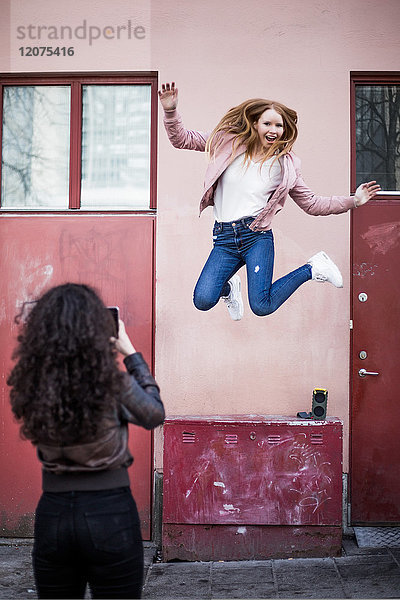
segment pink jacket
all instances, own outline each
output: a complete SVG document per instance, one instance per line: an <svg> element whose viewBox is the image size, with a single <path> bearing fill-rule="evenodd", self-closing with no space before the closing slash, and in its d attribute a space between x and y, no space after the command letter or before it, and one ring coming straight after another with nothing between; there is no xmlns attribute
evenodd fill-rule
<svg viewBox="0 0 400 600"><path fill-rule="evenodd" d="M301 176L300 170L301 160L291 152L283 156L283 177L281 183L270 198L266 206L256 218L250 228L254 230L270 230L273 218L283 207L288 195L307 213L313 215L326 215L343 213L356 206L353 196L332 196L328 197L316 196L305 184ZM214 194L219 178L229 164L232 152L232 146L235 136L231 134L223 134L223 141L215 158L209 162L205 175L203 196L200 202L200 214L206 207L214 204ZM164 123L168 137L174 147L205 152L206 142L210 134L185 129L181 118L177 111L167 111L164 116ZM237 150L236 157L245 152L245 145L240 145Z"/></svg>

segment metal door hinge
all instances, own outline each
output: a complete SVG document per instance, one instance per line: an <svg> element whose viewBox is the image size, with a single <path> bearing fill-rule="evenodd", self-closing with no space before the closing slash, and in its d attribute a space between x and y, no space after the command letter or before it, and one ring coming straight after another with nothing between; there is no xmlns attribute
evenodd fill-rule
<svg viewBox="0 0 400 600"><path fill-rule="evenodd" d="M351 319L349 323L350 327L350 330L354 329L353 328L353 320Z"/></svg>

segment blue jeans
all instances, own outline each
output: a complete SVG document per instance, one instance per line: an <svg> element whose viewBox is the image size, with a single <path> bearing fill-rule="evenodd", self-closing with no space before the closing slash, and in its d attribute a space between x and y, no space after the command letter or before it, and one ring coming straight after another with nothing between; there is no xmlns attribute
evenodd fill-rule
<svg viewBox="0 0 400 600"><path fill-rule="evenodd" d="M221 223L215 222L213 230L213 238L214 246L202 271L194 291L194 305L200 310L206 311L215 306L221 297L229 294L230 287L227 282L242 266L246 264L248 284L248 296L251 309L257 316L264 316L273 313L287 300L300 285L311 279L311 266L307 263L272 283L274 259L274 244L272 231L252 231L249 226L254 219L249 217L238 221Z"/></svg>
<svg viewBox="0 0 400 600"><path fill-rule="evenodd" d="M33 551L33 566L37 589L39 598L84 598L87 582L93 598L140 598L143 578L143 549L138 512L129 487L101 491L75 492L43 492L37 508L35 522L35 535Z"/></svg>

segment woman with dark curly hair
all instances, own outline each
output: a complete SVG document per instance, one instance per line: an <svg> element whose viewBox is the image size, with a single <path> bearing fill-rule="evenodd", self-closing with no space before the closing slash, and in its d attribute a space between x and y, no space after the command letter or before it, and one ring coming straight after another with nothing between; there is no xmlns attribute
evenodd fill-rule
<svg viewBox="0 0 400 600"><path fill-rule="evenodd" d="M134 461L127 447L129 421L150 430L164 421L164 410L157 385L140 353L136 352L126 332L124 323L120 320L118 340L114 338L112 316L94 290L85 285L68 283L48 290L34 305L18 338L19 343L12 357L18 360L8 379L12 410L21 427L22 434L34 444L43 467L43 492L36 511L33 565L39 598L84 598L87 583L94 598L140 598L143 574L143 551L138 513L130 489L127 469ZM118 368L116 359L118 352L123 355L127 374Z"/></svg>

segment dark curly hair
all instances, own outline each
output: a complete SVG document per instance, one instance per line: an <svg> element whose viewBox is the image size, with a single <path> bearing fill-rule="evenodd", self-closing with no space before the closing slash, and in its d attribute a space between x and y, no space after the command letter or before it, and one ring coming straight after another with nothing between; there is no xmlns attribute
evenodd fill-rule
<svg viewBox="0 0 400 600"><path fill-rule="evenodd" d="M50 289L34 304L18 338L18 345L12 356L17 361L7 381L11 387L10 396L12 410L17 420L21 422L21 434L35 444L42 443L67 445L95 439L99 422L106 411L113 409L125 383L125 374L119 370L116 360L116 352L110 339L113 334L113 324L112 317L95 291L87 285L68 283Z"/></svg>

